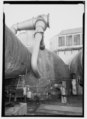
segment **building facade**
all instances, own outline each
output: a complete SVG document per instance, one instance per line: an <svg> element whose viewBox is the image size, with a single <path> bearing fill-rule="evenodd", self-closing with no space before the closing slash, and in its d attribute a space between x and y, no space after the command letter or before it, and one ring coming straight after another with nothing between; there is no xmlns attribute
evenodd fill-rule
<svg viewBox="0 0 87 119"><path fill-rule="evenodd" d="M79 51L81 50L83 46L83 42L82 37L83 36L82 33L82 28L77 28L73 29L70 29L61 31L58 35L54 36L50 41L50 50L54 52L61 57L63 61L67 64L71 61L71 60L78 52Z"/></svg>

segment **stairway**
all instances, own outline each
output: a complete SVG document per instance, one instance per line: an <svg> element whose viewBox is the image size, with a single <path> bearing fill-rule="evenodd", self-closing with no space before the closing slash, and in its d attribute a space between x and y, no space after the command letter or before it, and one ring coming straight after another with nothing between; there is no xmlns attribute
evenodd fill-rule
<svg viewBox="0 0 87 119"><path fill-rule="evenodd" d="M23 88L25 84L25 82L23 78L21 78L18 80L17 89Z"/></svg>

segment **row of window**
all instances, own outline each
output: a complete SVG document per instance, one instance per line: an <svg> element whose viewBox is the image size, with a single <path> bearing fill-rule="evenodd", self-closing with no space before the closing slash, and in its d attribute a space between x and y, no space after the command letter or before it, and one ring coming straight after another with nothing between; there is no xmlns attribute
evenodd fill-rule
<svg viewBox="0 0 87 119"><path fill-rule="evenodd" d="M64 36L59 37L58 42L59 46L65 46L66 44L66 46L79 45L83 42L80 41L82 40L82 36L79 34L74 35ZM74 38L71 37L75 36L74 37ZM66 36L66 41L65 39ZM74 41L73 42L73 40L74 40Z"/></svg>

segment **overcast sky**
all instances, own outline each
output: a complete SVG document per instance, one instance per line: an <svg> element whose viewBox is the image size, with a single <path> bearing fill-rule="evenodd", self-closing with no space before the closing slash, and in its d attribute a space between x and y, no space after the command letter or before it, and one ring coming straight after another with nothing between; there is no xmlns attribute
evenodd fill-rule
<svg viewBox="0 0 87 119"><path fill-rule="evenodd" d="M71 5L56 5L58 4L54 5L28 5L30 4L24 5L13 5L5 4L4 6L4 10L6 17L6 23L8 27L10 27L14 24L18 22L25 21L23 20L32 19L30 18L35 17L41 14L48 14L49 12L50 16L50 28L46 30L45 35L45 43L47 48L49 49L49 42L51 38L59 33L63 30L68 29L80 27L82 27L82 15L84 11L84 6L83 4Z"/></svg>

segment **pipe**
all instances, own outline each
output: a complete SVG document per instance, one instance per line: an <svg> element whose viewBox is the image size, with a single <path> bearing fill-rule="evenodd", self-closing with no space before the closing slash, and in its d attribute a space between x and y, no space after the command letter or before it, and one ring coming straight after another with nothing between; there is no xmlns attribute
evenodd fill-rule
<svg viewBox="0 0 87 119"><path fill-rule="evenodd" d="M24 21L24 22L13 25L11 29L13 32L14 33L15 33L16 35L17 31L24 30L35 30L34 39L35 37L35 43L33 45L33 50L31 58L31 66L34 73L37 77L40 77L40 75L37 64L38 57L39 51L39 49L44 49L45 48L44 45L43 38L43 34L47 27L49 27L49 14L47 15L41 15L35 18L29 19L31 20Z"/></svg>
<svg viewBox="0 0 87 119"><path fill-rule="evenodd" d="M36 24L38 21L42 21L45 22L46 26L46 27L44 28L49 27L49 14L47 15L40 15L36 17L29 20L24 21L13 25L11 28L11 29L15 35L17 32L17 31L26 30L35 30L36 28Z"/></svg>
<svg viewBox="0 0 87 119"><path fill-rule="evenodd" d="M34 37L35 35L35 42L33 46L33 50L31 60L31 66L33 71L36 75L39 79L40 78L40 74L38 68L38 63L37 65L39 51L40 47L40 44L42 44L41 48L43 45L43 34L47 27L47 23L46 22L48 21L44 21L41 16L41 19L37 20L36 25L35 23L36 29Z"/></svg>
<svg viewBox="0 0 87 119"><path fill-rule="evenodd" d="M37 34L35 37L35 41L33 45L33 50L31 58L31 66L34 73L36 77L40 78L40 74L38 69L38 65L37 64L39 51L40 43L42 38L42 34L38 33Z"/></svg>

